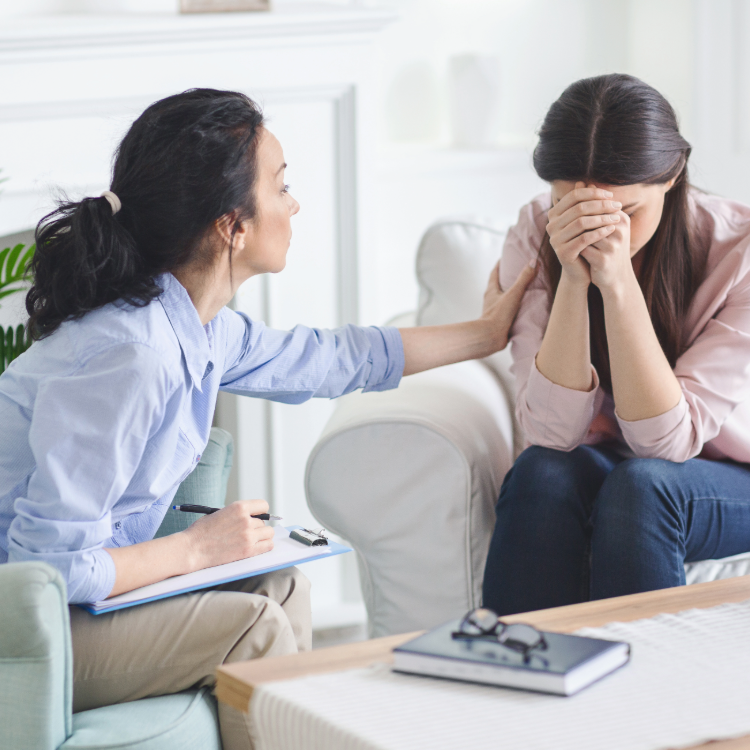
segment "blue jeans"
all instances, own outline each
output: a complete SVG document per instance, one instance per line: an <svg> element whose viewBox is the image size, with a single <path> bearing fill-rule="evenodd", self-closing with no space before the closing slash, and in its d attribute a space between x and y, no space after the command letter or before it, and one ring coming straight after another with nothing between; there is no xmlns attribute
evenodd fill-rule
<svg viewBox="0 0 750 750"><path fill-rule="evenodd" d="M670 587L685 584L684 562L720 558L750 551L750 465L694 459L681 464L659 459L623 459L609 446L581 446L568 453L532 445L521 454L504 480L496 510L497 522L490 546L483 585L484 605L503 615Z"/></svg>

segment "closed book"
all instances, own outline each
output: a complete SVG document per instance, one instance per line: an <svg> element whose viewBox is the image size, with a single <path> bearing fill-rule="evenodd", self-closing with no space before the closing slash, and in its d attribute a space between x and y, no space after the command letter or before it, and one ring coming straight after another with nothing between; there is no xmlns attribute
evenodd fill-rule
<svg viewBox="0 0 750 750"><path fill-rule="evenodd" d="M562 695L572 695L627 663L630 657L630 648L627 643L556 633L542 632L548 648L532 650L527 657L493 640L477 639L453 639L451 634L458 629L460 621L456 619L394 649L393 669L399 672L508 687Z"/></svg>

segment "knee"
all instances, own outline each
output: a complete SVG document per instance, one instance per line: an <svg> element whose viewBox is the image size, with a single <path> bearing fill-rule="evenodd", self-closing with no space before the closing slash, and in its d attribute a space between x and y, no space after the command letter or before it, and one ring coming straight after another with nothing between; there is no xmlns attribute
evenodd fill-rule
<svg viewBox="0 0 750 750"><path fill-rule="evenodd" d="M269 574L273 580L268 584L269 596L282 606L286 617L291 625L298 651L309 651L312 645L311 600L310 594L311 586L309 579L295 567L291 567Z"/></svg>
<svg viewBox="0 0 750 750"><path fill-rule="evenodd" d="M521 453L508 473L504 482L497 507L498 512L513 509L536 516L542 507L547 513L555 507L565 507L578 495L579 477L583 463L577 451L566 452L540 446L531 446Z"/></svg>
<svg viewBox="0 0 750 750"><path fill-rule="evenodd" d="M298 601L301 605L306 603L309 609L310 602L311 582L297 567L291 567L277 571L273 574L276 579L276 585L281 595L277 600L284 604L290 600Z"/></svg>
<svg viewBox="0 0 750 750"><path fill-rule="evenodd" d="M237 597L237 605L246 607L244 632L225 661L231 662L273 656L279 656L297 653L298 649L293 628L286 613L280 604L265 597L261 604L257 601L260 597L250 596Z"/></svg>
<svg viewBox="0 0 750 750"><path fill-rule="evenodd" d="M675 475L680 465L661 459L651 459L637 458L622 462L608 475L599 492L595 502L593 518L595 524L612 524L624 530L647 526L666 515L675 516L677 498L669 488L674 486Z"/></svg>

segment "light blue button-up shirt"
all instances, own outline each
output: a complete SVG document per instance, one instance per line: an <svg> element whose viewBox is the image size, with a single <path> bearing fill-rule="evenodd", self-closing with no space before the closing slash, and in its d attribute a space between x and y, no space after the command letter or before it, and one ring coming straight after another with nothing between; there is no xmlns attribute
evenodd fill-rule
<svg viewBox="0 0 750 750"><path fill-rule="evenodd" d="M153 538L181 481L193 470L206 446L219 390L289 403L301 403L312 397L336 397L356 389L384 390L398 386L405 362L401 338L397 329L348 326L331 331L296 326L292 331L276 331L226 308L204 327L184 287L169 273L158 278L164 293L142 309L113 303L62 325L52 336L35 343L0 376L0 562L42 560L59 569L67 582L69 601L76 603L103 600L115 584L115 565L104 547L126 546Z"/></svg>

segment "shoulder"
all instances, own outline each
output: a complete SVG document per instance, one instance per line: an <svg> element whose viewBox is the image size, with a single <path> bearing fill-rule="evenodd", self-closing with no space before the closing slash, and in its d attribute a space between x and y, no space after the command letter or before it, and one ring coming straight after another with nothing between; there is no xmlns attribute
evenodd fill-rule
<svg viewBox="0 0 750 750"><path fill-rule="evenodd" d="M743 276L750 272L750 206L718 196L692 190L690 195L699 241L707 252L705 272L707 276L729 263Z"/></svg>
<svg viewBox="0 0 750 750"><path fill-rule="evenodd" d="M538 256L545 233L548 220L547 216L552 204L550 192L539 195L521 208L516 224L509 229L503 251L500 271L501 285L505 290L513 283L523 268ZM532 284L541 284L540 274Z"/></svg>
<svg viewBox="0 0 750 750"><path fill-rule="evenodd" d="M508 231L520 239L534 243L536 251L543 238L548 221L548 213L552 205L551 193L547 192L537 196L520 209L517 223Z"/></svg>
<svg viewBox="0 0 750 750"><path fill-rule="evenodd" d="M108 360L112 367L126 367L141 368L144 374L151 376L161 372L165 377L174 372L181 373L181 350L178 341L158 297L142 308L121 303L111 303L88 313L79 319L65 322L49 337L38 342L29 350L45 361L46 369L62 374L65 369L70 373L83 369L94 361Z"/></svg>
<svg viewBox="0 0 750 750"><path fill-rule="evenodd" d="M739 202L693 188L690 192L690 200L694 207L697 223L701 226L709 226L715 238L720 239L725 236L747 235L750 231L750 206Z"/></svg>

